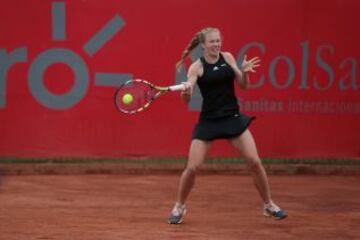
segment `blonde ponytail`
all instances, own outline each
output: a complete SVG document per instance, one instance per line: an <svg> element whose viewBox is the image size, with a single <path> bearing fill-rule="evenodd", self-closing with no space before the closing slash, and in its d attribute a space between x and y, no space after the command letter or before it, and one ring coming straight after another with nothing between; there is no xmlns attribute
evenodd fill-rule
<svg viewBox="0 0 360 240"><path fill-rule="evenodd" d="M200 43L200 32L199 32L195 34L195 35L190 42L186 48L183 52L181 56L181 60L176 63L176 69L179 69L180 65L184 63L185 60L189 55Z"/></svg>

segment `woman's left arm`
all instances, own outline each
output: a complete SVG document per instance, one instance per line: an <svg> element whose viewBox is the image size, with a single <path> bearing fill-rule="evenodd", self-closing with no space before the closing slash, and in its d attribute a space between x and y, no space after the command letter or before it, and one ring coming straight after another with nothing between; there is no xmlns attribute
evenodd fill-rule
<svg viewBox="0 0 360 240"><path fill-rule="evenodd" d="M228 52L224 52L223 55L227 63L231 66L235 73L240 88L245 89L247 88L249 81L249 77L248 72L257 72L253 69L260 66L260 61L259 57L255 57L251 59L248 62L246 59L246 54L244 57L243 61L241 65L241 71L238 66L235 59L232 55L232 54Z"/></svg>

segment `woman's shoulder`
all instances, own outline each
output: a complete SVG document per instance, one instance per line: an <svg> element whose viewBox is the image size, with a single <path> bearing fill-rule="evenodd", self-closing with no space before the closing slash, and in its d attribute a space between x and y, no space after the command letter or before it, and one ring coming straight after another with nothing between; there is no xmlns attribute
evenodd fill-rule
<svg viewBox="0 0 360 240"><path fill-rule="evenodd" d="M197 59L196 61L191 64L188 71L191 73L192 73L198 76L201 76L203 72L203 65L200 59Z"/></svg>
<svg viewBox="0 0 360 240"><path fill-rule="evenodd" d="M229 52L221 52L221 54L226 62L231 65L235 63L236 63L236 61L233 55Z"/></svg>
<svg viewBox="0 0 360 240"><path fill-rule="evenodd" d="M194 62L191 64L189 69L200 69L204 66L203 65L201 61L200 58L198 59Z"/></svg>
<svg viewBox="0 0 360 240"><path fill-rule="evenodd" d="M233 57L232 53L228 52L221 52L221 55L226 59L230 59L228 60L233 59L234 59L234 55Z"/></svg>

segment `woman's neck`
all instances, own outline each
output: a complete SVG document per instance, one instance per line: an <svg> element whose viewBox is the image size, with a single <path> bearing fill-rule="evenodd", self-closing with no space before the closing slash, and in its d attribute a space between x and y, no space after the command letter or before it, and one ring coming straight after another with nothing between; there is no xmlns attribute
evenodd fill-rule
<svg viewBox="0 0 360 240"><path fill-rule="evenodd" d="M219 59L220 55L219 57L219 53L218 55L210 55L205 53L204 56L204 57L206 61L207 62L211 64L212 64L216 63Z"/></svg>

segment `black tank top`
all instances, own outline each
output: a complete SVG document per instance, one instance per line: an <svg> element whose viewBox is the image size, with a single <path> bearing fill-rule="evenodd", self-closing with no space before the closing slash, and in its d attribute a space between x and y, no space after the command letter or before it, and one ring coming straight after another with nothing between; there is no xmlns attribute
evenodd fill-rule
<svg viewBox="0 0 360 240"><path fill-rule="evenodd" d="M239 113L239 108L235 94L234 85L234 80L235 74L232 68L226 62L221 52L219 59L215 64L211 64L206 62L203 56L199 59L202 63L203 67L203 75L197 79L197 83L199 87L203 99L200 117L203 118L213 118L224 117L234 115Z"/></svg>

